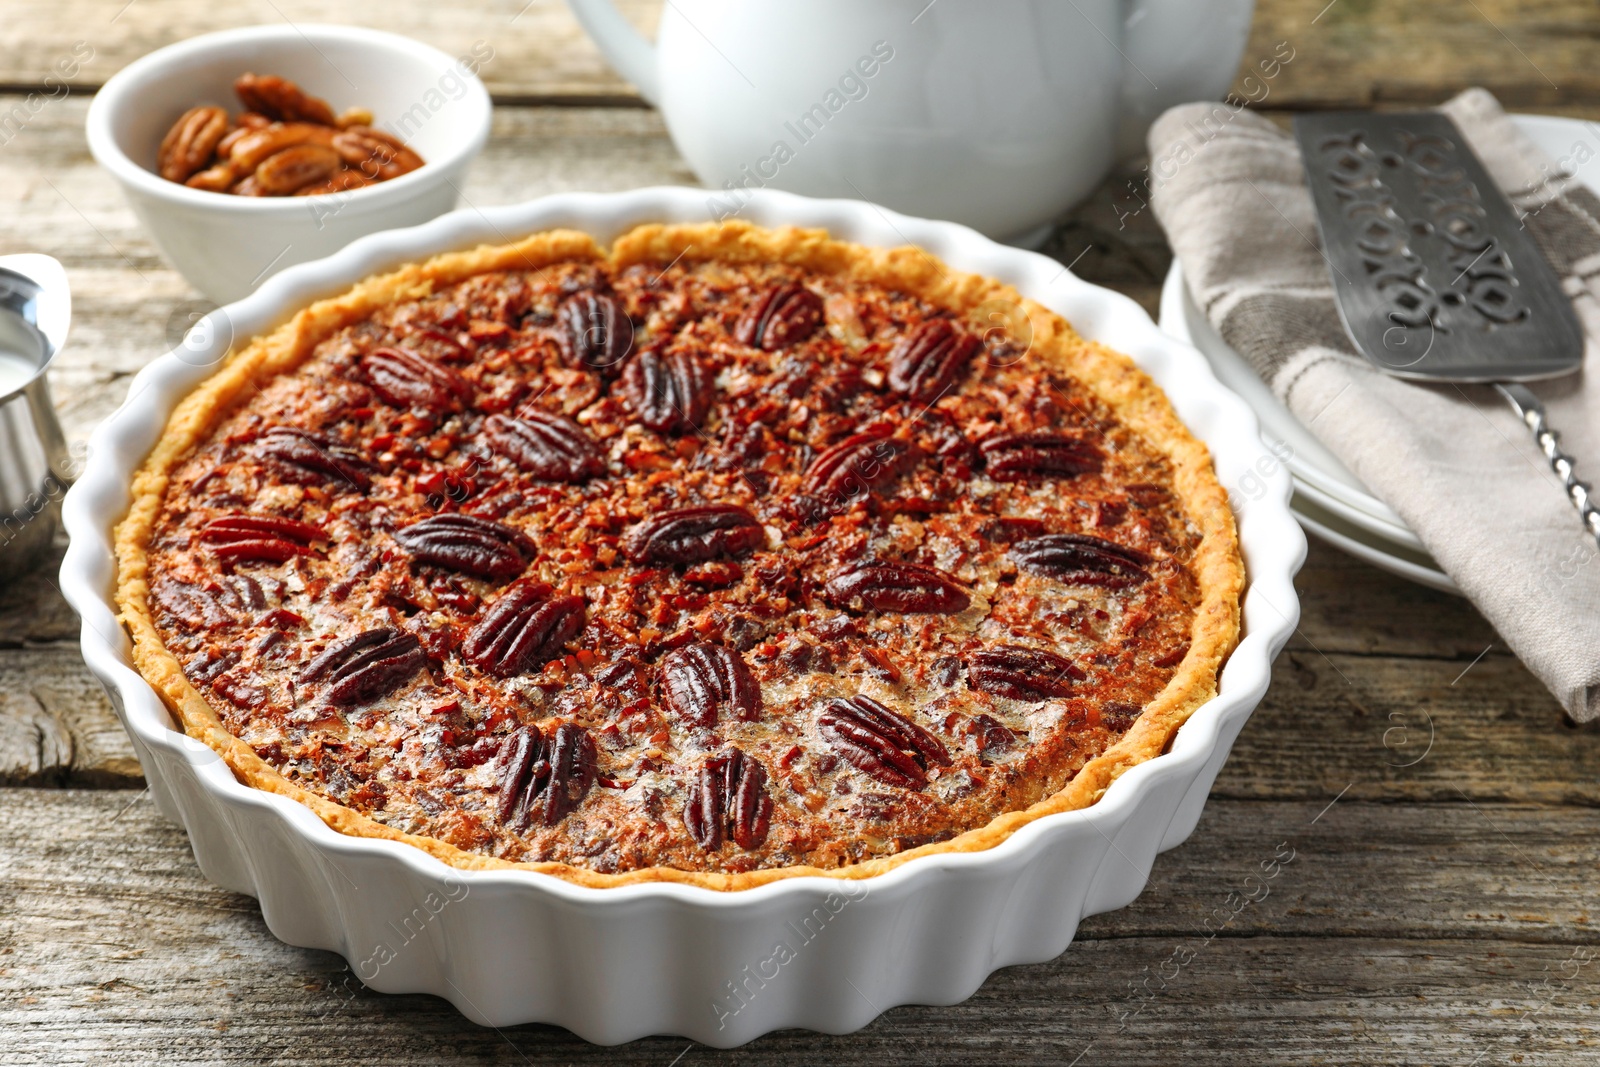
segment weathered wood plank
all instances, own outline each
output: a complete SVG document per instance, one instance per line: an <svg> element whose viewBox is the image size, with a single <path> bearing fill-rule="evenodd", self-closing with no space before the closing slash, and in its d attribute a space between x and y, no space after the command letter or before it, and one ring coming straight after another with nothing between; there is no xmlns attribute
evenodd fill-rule
<svg viewBox="0 0 1600 1067"><path fill-rule="evenodd" d="M1429 589L1382 571L1310 536L1310 554L1295 583L1303 608L1299 627L1289 646L1314 652L1376 653L1470 660L1494 645L1490 656L1506 652L1491 626L1463 598Z"/></svg>
<svg viewBox="0 0 1600 1067"><path fill-rule="evenodd" d="M30 572L8 583L0 583L0 649L19 647L25 644L74 641L79 633L77 618L60 593L56 578L65 546L63 535Z"/></svg>
<svg viewBox="0 0 1600 1067"><path fill-rule="evenodd" d="M1463 799L1600 805L1600 728L1572 726L1555 700L1522 666L1506 655L1488 655L1478 662L1354 656L1290 649L1275 663L1272 687L1239 738L1214 790L1217 795L1264 798L1332 796L1349 787L1351 797L1410 801Z"/></svg>
<svg viewBox="0 0 1600 1067"><path fill-rule="evenodd" d="M1412 0L1400 4L1367 0L1263 0L1257 4L1251 35L1234 89L1243 98L1269 108L1299 109L1436 103L1474 84L1490 89L1507 105L1519 109L1579 106L1592 110L1600 100L1600 72L1594 64L1595 41L1600 35L1600 7L1582 0ZM1268 80L1260 64L1273 58L1279 42L1289 42L1294 58Z"/></svg>
<svg viewBox="0 0 1600 1067"><path fill-rule="evenodd" d="M99 683L88 672L77 649L78 621L55 584L65 541L59 541L31 573L7 585L0 585L0 786L23 783L142 787L141 773L129 741Z"/></svg>
<svg viewBox="0 0 1600 1067"><path fill-rule="evenodd" d="M1514 107L1600 106L1600 76L1592 63L1594 40L1600 33L1600 11L1584 0L1415 0L1401 5L1352 0L1260 0L1235 92L1273 108L1355 107L1389 103L1432 103L1469 84L1486 85ZM150 50L199 33L236 26L306 21L381 25L432 43L450 54L464 54L479 41L496 50L482 74L492 93L506 102L637 102L635 89L614 74L560 0L484 0L446 5L400 0L386 5L381 18L354 0L243 0L223 6L196 0L66 0L12 0L0 36L0 69L8 86L40 86L81 40L94 53L68 81L81 89L96 87L122 66ZM659 0L624 0L619 5L634 23L651 34L663 6ZM1284 40L1294 49L1294 59L1268 81L1257 65L1273 57Z"/></svg>
<svg viewBox="0 0 1600 1067"><path fill-rule="evenodd" d="M1165 987L1157 976L1179 944L1161 939L1080 942L1053 963L1008 969L995 975L968 1001L951 1007L896 1007L856 1034L839 1037L796 1031L775 1033L734 1051L718 1051L675 1038L649 1038L616 1049L590 1046L557 1027L482 1028L465 1021L443 1000L422 996L386 996L364 990L337 956L247 943L267 936L254 916L215 922L211 938L188 938L153 981L149 964L124 979L125 964L90 967L105 955L91 957L59 987L28 987L2 1015L9 1018L0 1042L8 1064L49 1066L105 1063L334 1065L355 1061L395 1064L613 1065L617 1067L758 1067L765 1064L828 1063L848 1067L945 1064L1107 1067L1179 1062L1198 1065L1353 1064L1371 1065L1538 1063L1550 1067L1588 1067L1595 1058L1593 963L1572 982L1562 982L1589 950L1492 942L1342 940L1335 943L1271 937L1219 939Z"/></svg>
<svg viewBox="0 0 1600 1067"><path fill-rule="evenodd" d="M46 647L0 650L0 786L20 783L119 786L142 786L141 773L130 743L99 683L89 674L75 645L59 644Z"/></svg>
<svg viewBox="0 0 1600 1067"><path fill-rule="evenodd" d="M1133 907L1087 921L1076 944L1054 962L1002 971L962 1006L895 1009L857 1037L777 1034L729 1055L694 1047L683 1063L1066 1063L1088 1050L1084 1064L1170 1062L1172 1049L1193 1063L1392 1063L1502 1061L1514 1051L1551 1064L1593 1062L1593 1007L1600 994L1594 935L1584 928L1597 814L1501 807L1485 816L1464 804L1416 809L1343 802L1312 823L1320 805L1215 801L1192 842L1159 860L1151 886ZM11 873L0 887L0 1061L57 1064L115 1061L335 1063L359 1048L367 1061L387 1063L524 1062L666 1064L688 1043L653 1039L618 1050L597 1050L552 1027L481 1030L432 997L386 997L361 990L337 956L282 946L266 932L253 901L210 887L194 865L180 831L164 823L148 801L99 792L0 790L0 867ZM1295 853L1261 889L1243 882L1286 841ZM1259 898L1243 907L1230 891Z"/></svg>
<svg viewBox="0 0 1600 1067"><path fill-rule="evenodd" d="M62 59L70 59L79 41L94 53L68 81L76 88L95 88L129 62L157 48L203 33L243 26L306 22L366 25L399 32L428 43L453 56L467 55L481 41L495 51L480 73L492 94L514 100L637 101L637 94L610 69L561 0L480 0L442 5L421 0L392 0L379 9L355 0L239 0L225 5L193 0L74 0L65 6L45 0L9 0L5 27L0 28L0 71L9 86L44 86ZM622 0L617 5L646 33L653 34L661 0Z"/></svg>
<svg viewBox="0 0 1600 1067"><path fill-rule="evenodd" d="M1600 945L1600 929L1591 929L1593 871L1600 865L1600 810L1540 805L1455 803L1400 805L1363 802L1347 795L1335 803L1332 795L1297 801L1244 801L1213 797L1192 839L1157 861L1150 890L1130 907L1086 920L1084 935L1096 939L1175 937L1226 925L1226 936L1447 938ZM0 789L0 857L6 861L9 913L35 915L41 938L51 923L70 931L93 914L110 923L125 901L145 899L168 916L157 936L182 940L174 926L190 923L177 900L192 895L205 906L254 910L244 899L209 886L194 866L182 829L166 822L146 796L130 791ZM1232 893L1255 898L1234 916ZM1275 858L1279 874L1262 875Z"/></svg>

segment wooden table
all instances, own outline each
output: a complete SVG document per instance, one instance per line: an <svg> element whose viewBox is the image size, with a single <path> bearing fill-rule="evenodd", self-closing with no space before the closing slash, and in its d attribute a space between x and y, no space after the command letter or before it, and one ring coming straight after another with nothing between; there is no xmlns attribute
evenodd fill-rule
<svg viewBox="0 0 1600 1067"><path fill-rule="evenodd" d="M1075 944L1054 963L1003 970L962 1006L896 1008L855 1036L780 1033L729 1053L662 1038L604 1051L553 1028L479 1029L441 1000L367 993L336 955L287 947L268 935L254 901L213 888L196 868L183 833L156 814L107 702L78 659L74 621L46 568L0 592L0 847L0 1063L628 1063L1070 1063L1591 1064L1600 1056L1600 932L1589 924L1600 851L1600 730L1575 728L1465 602L1406 584L1315 543L1299 582L1305 614L1191 841L1158 860L1149 888L1132 907L1085 921ZM127 378L210 307L164 265L109 180L89 160L81 134L87 94L123 63L168 41L225 25L288 20L379 21L347 0L7 0L0 32L0 117L26 102L79 40L92 50L67 96L47 100L20 129L0 122L0 252L47 251L65 261L77 294L72 343L51 375L70 435L76 442L123 398ZM1486 84L1516 107L1600 118L1600 10L1589 0L1274 0L1262 2L1246 61L1290 40L1296 53L1263 102L1274 110L1437 100L1470 83ZM483 39L497 50L484 72L498 103L493 138L465 190L471 204L501 204L560 190L694 182L654 114L608 71L555 0L390 1L380 22L458 53ZM1170 256L1148 211L1119 224L1116 179L1059 226L1049 250L1083 276L1129 293L1151 310ZM1286 846L1295 855L1264 899L1234 914L1231 893L1260 860ZM656 4L625 4L648 27Z"/></svg>

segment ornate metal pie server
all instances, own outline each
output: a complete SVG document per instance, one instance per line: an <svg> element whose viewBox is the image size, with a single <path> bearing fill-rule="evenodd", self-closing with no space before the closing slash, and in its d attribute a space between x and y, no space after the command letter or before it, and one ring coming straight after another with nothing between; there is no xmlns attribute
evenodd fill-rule
<svg viewBox="0 0 1600 1067"><path fill-rule="evenodd" d="M1453 122L1440 112L1303 114L1294 121L1341 320L1358 351L1385 373L1422 381L1493 384L1528 426L1591 534L1600 542L1600 512L1548 424L1541 401L1523 382L1566 375L1581 369L1584 341L1580 324L1554 272Z"/></svg>

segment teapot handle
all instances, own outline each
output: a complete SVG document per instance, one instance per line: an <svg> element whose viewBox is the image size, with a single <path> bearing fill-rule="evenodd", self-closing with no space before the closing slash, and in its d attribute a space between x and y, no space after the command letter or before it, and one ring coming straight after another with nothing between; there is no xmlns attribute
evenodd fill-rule
<svg viewBox="0 0 1600 1067"><path fill-rule="evenodd" d="M1144 136L1151 122L1169 107L1192 101L1220 99L1232 83L1246 44L1255 0L1213 0L1201 4L1191 0L1124 0L1122 7L1123 67L1121 89L1121 131L1118 145L1122 156L1142 152Z"/></svg>
<svg viewBox="0 0 1600 1067"><path fill-rule="evenodd" d="M579 22L619 74L634 84L643 98L650 104L660 106L656 55L654 46L635 30L609 0L568 0L568 4Z"/></svg>

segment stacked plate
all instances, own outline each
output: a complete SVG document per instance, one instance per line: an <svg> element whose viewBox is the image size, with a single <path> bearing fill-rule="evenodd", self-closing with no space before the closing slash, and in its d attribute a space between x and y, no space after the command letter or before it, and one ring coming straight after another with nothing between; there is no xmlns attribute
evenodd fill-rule
<svg viewBox="0 0 1600 1067"><path fill-rule="evenodd" d="M1179 266L1175 261L1163 287L1159 324L1165 331L1194 345L1210 362L1219 379L1243 398L1259 415L1263 440L1271 453L1279 457L1291 473L1294 489L1291 509L1306 531L1373 565L1432 588L1459 594L1458 588L1430 557L1419 539L1393 510L1378 499L1277 399L1240 354L1228 345L1193 302ZM1600 128L1575 120L1542 116L1515 116L1516 124L1552 159L1600 194Z"/></svg>
<svg viewBox="0 0 1600 1067"><path fill-rule="evenodd" d="M1436 589L1459 593L1451 579L1441 570L1402 519L1376 497L1277 398L1238 352L1228 345L1192 300L1178 263L1174 262L1163 289L1159 325L1167 332L1194 345L1209 360L1218 378L1251 406L1260 419L1262 438L1270 453L1281 459L1291 474L1294 490L1290 509L1308 532L1382 569Z"/></svg>

